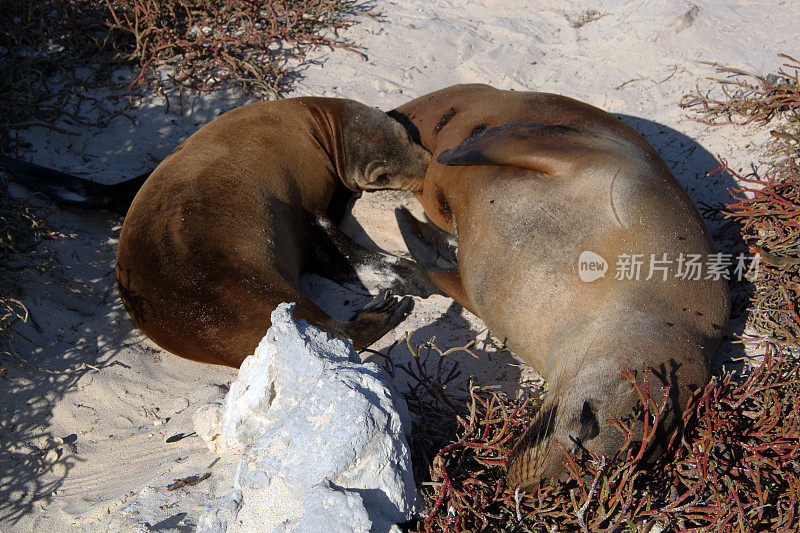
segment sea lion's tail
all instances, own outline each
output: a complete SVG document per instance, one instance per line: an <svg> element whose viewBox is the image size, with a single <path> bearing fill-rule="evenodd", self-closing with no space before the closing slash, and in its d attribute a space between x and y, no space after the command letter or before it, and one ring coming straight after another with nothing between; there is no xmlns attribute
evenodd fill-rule
<svg viewBox="0 0 800 533"><path fill-rule="evenodd" d="M36 191L44 194L59 203L89 208L102 208L114 211L125 213L139 189L151 172L114 184L106 185L20 160L0 155L0 168L8 172L12 177Z"/></svg>

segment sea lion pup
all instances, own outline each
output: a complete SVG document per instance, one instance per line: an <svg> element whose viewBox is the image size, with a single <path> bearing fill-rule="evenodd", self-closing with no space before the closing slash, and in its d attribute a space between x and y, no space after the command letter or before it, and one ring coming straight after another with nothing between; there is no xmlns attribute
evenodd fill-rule
<svg viewBox="0 0 800 533"><path fill-rule="evenodd" d="M438 251L423 239L429 229L402 212L398 218L406 224L409 249L418 261L427 265L433 282L483 321L518 356L533 366L548 381L550 392L537 420L513 449L507 477L512 485L531 490L544 477L565 476L564 457L555 440L571 451L613 457L623 437L605 421L634 412L639 398L620 372L630 368L641 376L642 364L652 368L656 379L650 379L653 398L661 399L658 384L671 386L662 428L664 434L675 426L692 392L709 381L709 358L719 345L729 319L729 296L725 280L713 279L677 280L675 263L664 276L660 270L648 277L651 257L676 261L696 253L704 258L715 251L709 233L694 204L658 154L639 134L615 117L585 103L552 94L498 90L484 85L459 85L426 95L397 108L392 114L416 127L421 143L437 158L429 165L422 192L417 194L430 221L458 239L457 270L437 269ZM607 262L610 271L603 277L582 281L578 265L583 251L594 252ZM615 279L614 267L627 253L644 262L639 279Z"/></svg>
<svg viewBox="0 0 800 533"><path fill-rule="evenodd" d="M413 262L369 251L353 243L333 225L331 212L343 214L339 200L345 192L391 188L407 189L419 184L431 155L412 141L403 126L383 112L351 100L307 97L250 104L221 115L188 138L153 171L136 195L128 211L119 240L116 271L122 302L137 325L156 343L171 353L197 361L238 367L246 356L252 353L270 325L270 314L280 302L296 302L295 316L318 325L335 336L350 338L359 346L369 346L404 319L414 304L410 298L397 299L384 291L350 321L339 321L327 315L299 290L299 275L312 270L337 281L352 275L359 264L373 262L399 277L401 291L428 296L430 283Z"/></svg>

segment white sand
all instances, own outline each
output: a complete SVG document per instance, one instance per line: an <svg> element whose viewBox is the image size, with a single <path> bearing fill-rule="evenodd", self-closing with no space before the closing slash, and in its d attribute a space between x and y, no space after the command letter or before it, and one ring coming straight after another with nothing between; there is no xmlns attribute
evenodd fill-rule
<svg viewBox="0 0 800 533"><path fill-rule="evenodd" d="M492 0L375 1L381 20L364 16L343 35L366 48L367 62L346 51L317 51L291 95L326 95L352 98L386 109L433 90L460 82L483 82L505 89L557 91L622 115L657 148L695 200L716 204L728 198L729 179L703 176L717 165L714 156L723 154L734 168L746 167L758 157L763 134L743 135L746 130L729 128L710 129L686 119L678 104L681 96L714 72L705 61L741 67L761 74L776 71L780 52L798 55L797 6L787 1L709 0L701 3L621 1L591 2ZM121 220L106 214L56 209L51 219L56 227L74 232L78 237L53 243L62 266L59 274L31 275L24 296L41 331L28 324L20 330L37 345L18 340L19 354L52 373L20 367L10 359L2 360L0 431L0 531L104 530L110 518L130 496L146 487L164 503L147 521L158 531L186 531L192 522L191 503L214 493L214 477L190 489L166 493L165 487L176 478L203 473L214 459L195 435L169 444L167 437L192 431L191 412L204 401L221 398L235 371L188 362L157 349L134 327L121 306L114 286L113 261ZM200 125L243 101L234 95L216 94L185 102L186 115L164 112L163 98L147 98L135 115L136 123L118 117L105 132L76 137L32 129L26 136L35 146L26 156L38 163L112 182L150 168ZM442 348L463 344L484 329L480 322L444 297L420 301L410 319L375 346L383 349L410 330L419 342L435 335ZM402 194L364 195L347 227L363 241L364 235L389 251L403 249L392 213ZM479 344L480 362L456 355L484 383L504 382L511 389L521 375L510 354L490 342ZM320 280L311 280L335 309L342 299L364 302ZM597 10L601 16L580 26L589 8ZM734 322L730 332L741 332L741 324ZM396 357L405 357L407 350L398 347ZM725 248L725 234L714 232ZM735 352L729 343L722 352Z"/></svg>

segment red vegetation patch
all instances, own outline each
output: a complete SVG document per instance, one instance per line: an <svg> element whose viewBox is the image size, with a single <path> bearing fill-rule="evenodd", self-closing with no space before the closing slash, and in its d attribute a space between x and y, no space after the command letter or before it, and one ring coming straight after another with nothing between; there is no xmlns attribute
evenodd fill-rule
<svg viewBox="0 0 800 533"><path fill-rule="evenodd" d="M713 98L698 91L684 98L682 105L697 111L699 121L712 125L737 124L754 124L759 127L771 126L770 161L763 165L763 175L743 176L728 167L724 160L718 171L726 172L735 177L740 186L731 190L734 201L725 207L722 214L741 223L743 240L751 245L749 249L762 255L762 268L754 282L755 291L750 306L749 325L765 342L795 346L800 335L800 277L797 266L800 262L800 61L786 55L780 55L788 61L778 73L764 77L729 68L719 69L720 74L727 74L728 78L717 81L723 92L723 98Z"/></svg>
<svg viewBox="0 0 800 533"><path fill-rule="evenodd" d="M109 119L124 113L127 89L144 84L155 86L161 92L177 88L182 95L184 89L209 90L222 86L239 86L259 97L272 96L290 84L292 69L299 65L312 48L321 46L342 48L361 54L359 48L338 37L337 31L352 24L347 14L365 9L350 0L51 0L33 2L26 0L4 0L0 20L0 91L5 97L0 103L0 152L10 151L9 132L35 126L55 129L63 133L75 133L68 124L102 127ZM132 67L132 77L119 79L117 69L120 65ZM100 93L86 94L86 88L108 90L114 94ZM170 67L159 74L155 68L163 66ZM66 121L67 127L54 125L59 121Z"/></svg>
<svg viewBox="0 0 800 533"><path fill-rule="evenodd" d="M512 400L495 390L472 387L469 402L458 419L456 438L438 451L431 462L423 493L426 503L425 516L411 531L553 531L609 532L658 526L668 531L796 531L800 504L800 370L793 357L769 351L761 364L744 379L729 372L696 393L684 415L684 430L673 434L668 453L655 464L644 467L642 457L655 432L664 400L650 398L647 371L638 383L628 374L642 401L641 419L649 422L641 441L632 440L632 420L608 421L628 437L615 458L597 458L583 465L564 450L564 459L570 474L567 483L547 482L533 494L518 493L505 483L505 466L511 448L532 420L532 411L526 401Z"/></svg>

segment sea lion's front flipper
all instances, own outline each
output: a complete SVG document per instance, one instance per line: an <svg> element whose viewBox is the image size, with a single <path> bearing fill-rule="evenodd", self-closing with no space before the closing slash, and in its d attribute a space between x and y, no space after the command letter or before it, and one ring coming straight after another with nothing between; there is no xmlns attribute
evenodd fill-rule
<svg viewBox="0 0 800 533"><path fill-rule="evenodd" d="M372 289L376 287L366 287L370 281L382 288L390 288L394 293L417 296L425 298L433 294L441 294L440 290L428 280L424 269L413 261L383 252L368 249L356 242L328 220L319 219L317 223L319 235L315 240L316 247L314 260L308 264L307 270L338 283L355 285L360 288Z"/></svg>
<svg viewBox="0 0 800 533"><path fill-rule="evenodd" d="M492 128L466 139L457 147L441 152L436 159L438 163L450 166L461 165L506 165L525 168L550 175L571 175L573 170L583 163L584 158L596 155L600 144L607 149L608 139L567 126L529 123L515 123Z"/></svg>
<svg viewBox="0 0 800 533"><path fill-rule="evenodd" d="M411 255L425 270L427 276L437 287L467 310L474 313L473 306L465 293L458 269L457 260L457 239L452 235L440 229L431 223L426 223L418 220L404 207L395 208L395 213L402 235Z"/></svg>
<svg viewBox="0 0 800 533"><path fill-rule="evenodd" d="M423 222L415 218L407 208L399 207L395 209L395 214L401 234L407 246L412 257L426 270L457 270L457 253L458 245L457 238L429 222Z"/></svg>

